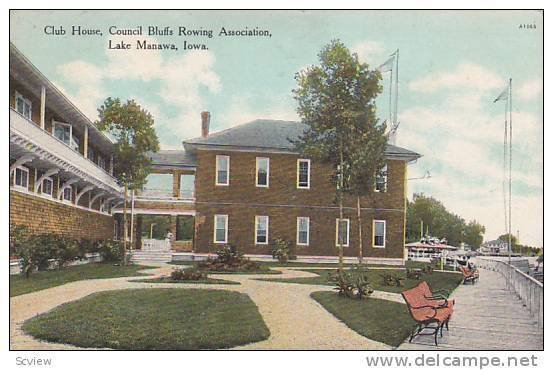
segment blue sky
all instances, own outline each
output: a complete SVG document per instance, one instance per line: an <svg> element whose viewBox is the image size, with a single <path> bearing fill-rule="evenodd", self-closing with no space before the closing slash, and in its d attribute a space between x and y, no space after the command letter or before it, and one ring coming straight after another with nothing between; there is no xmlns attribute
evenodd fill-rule
<svg viewBox="0 0 553 370"><path fill-rule="evenodd" d="M258 118L297 119L291 91L295 86L294 73L317 61L317 52L331 39L338 38L372 66L377 67L396 49L400 49L400 85L398 117L400 122L397 144L421 153L424 157L409 167L409 177L419 177L428 169L432 175L431 179L409 181L409 193L422 192L440 199L446 206L466 219L476 219L487 227L486 238L492 239L504 231L502 194L503 102L490 103L504 88L509 77L513 77L513 232L519 231L523 243L543 246L543 155L542 14L533 11L281 11L39 11L18 11L11 14L10 40L93 120L96 107L108 96L134 98L153 113L162 148L180 148L182 139L199 135L201 110L212 112L211 130L216 131ZM137 25L212 30L214 37L142 36L137 39L175 43L181 51L108 51L108 40L136 42L137 37L108 35L108 27L129 28ZM102 29L103 37L47 36L43 31L46 25L62 26L69 31L72 25ZM258 28L270 31L272 37L217 37L220 27L231 29ZM183 40L207 45L209 51L183 51ZM383 119L388 115L386 87L378 108ZM536 29L520 29L521 24L535 25Z"/></svg>

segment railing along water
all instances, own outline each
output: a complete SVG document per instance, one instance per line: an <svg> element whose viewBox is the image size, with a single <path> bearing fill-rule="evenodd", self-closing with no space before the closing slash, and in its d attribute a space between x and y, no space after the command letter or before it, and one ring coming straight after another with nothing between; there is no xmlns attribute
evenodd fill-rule
<svg viewBox="0 0 553 370"><path fill-rule="evenodd" d="M522 301L523 304L529 309L532 316L537 318L539 329L543 329L544 307L544 296L543 283L526 274L514 266L502 261L490 259L477 258L472 259L478 267L498 272L504 277L507 289L514 292Z"/></svg>

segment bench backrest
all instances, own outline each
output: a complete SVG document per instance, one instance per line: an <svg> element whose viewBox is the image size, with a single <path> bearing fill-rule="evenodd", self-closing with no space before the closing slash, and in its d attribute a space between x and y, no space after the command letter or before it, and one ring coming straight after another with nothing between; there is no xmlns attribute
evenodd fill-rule
<svg viewBox="0 0 553 370"><path fill-rule="evenodd" d="M426 321L434 315L435 311L434 309L428 307L428 303L425 297L424 289L421 283L415 287L405 291L401 293L409 309L410 313L414 320L421 322L422 321ZM424 306L424 308L416 308Z"/></svg>

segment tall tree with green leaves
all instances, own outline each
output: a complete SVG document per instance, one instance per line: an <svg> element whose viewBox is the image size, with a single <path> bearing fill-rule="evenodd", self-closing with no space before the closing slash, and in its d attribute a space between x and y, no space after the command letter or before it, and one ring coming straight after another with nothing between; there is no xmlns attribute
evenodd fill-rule
<svg viewBox="0 0 553 370"><path fill-rule="evenodd" d="M95 123L99 129L108 133L115 138L113 174L117 181L124 189L124 198L123 219L124 229L123 252L123 264L126 264L127 239L128 235L127 226L127 203L129 190L138 190L143 187L150 172L151 160L148 153L159 151L159 141L154 128L154 119L150 113L133 100L128 100L123 104L119 98L108 97L98 110L100 119Z"/></svg>
<svg viewBox="0 0 553 370"><path fill-rule="evenodd" d="M343 223L343 194L349 188L348 179L351 179L352 163L353 158L362 156L354 154L359 132L364 132L370 117L374 112L374 98L382 90L378 83L381 77L379 72L371 70L367 64L360 62L356 53L352 54L344 44L338 40L333 40L322 49L318 56L321 65L310 66L296 74L297 88L292 91L298 104L297 111L302 120L308 127L301 137L295 142L297 150L304 155L330 165L333 170L332 181L336 186L336 195L339 205L339 230ZM343 265L343 241L339 237L339 270Z"/></svg>

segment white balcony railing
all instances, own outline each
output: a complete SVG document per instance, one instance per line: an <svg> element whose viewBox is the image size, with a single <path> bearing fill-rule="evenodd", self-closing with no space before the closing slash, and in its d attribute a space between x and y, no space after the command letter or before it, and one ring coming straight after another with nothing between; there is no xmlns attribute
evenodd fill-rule
<svg viewBox="0 0 553 370"><path fill-rule="evenodd" d="M172 189L166 189L146 187L137 194L137 199L168 200L194 200L194 189L181 189L178 197L174 197Z"/></svg>
<svg viewBox="0 0 553 370"><path fill-rule="evenodd" d="M108 172L101 168L91 161L87 159L78 152L74 150L52 135L24 117L14 110L10 108L10 131L40 148L50 153L54 156L92 177L115 190L121 190L113 177Z"/></svg>

